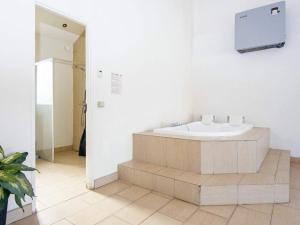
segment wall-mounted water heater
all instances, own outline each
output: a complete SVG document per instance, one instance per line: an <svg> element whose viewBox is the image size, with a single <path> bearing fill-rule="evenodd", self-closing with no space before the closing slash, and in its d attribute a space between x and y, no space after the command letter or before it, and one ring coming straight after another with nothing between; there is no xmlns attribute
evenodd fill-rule
<svg viewBox="0 0 300 225"><path fill-rule="evenodd" d="M284 46L285 42L285 12L285 1L280 2L257 8L241 12L235 15L235 47L238 52L242 53L272 48L280 48Z"/></svg>

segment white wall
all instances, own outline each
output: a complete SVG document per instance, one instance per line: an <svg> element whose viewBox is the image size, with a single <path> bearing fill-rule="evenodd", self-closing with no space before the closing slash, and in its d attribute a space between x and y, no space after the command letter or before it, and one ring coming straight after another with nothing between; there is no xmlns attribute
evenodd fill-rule
<svg viewBox="0 0 300 225"><path fill-rule="evenodd" d="M34 44L34 1L13 0L2 2L0 10L0 24L2 31L0 37L0 101L1 105L0 110L0 143L8 154L17 151L29 151L29 156L27 162L28 165L34 165L34 115L33 111L34 101ZM9 205L9 209L15 208L12 197ZM30 174L29 178L32 182L33 178Z"/></svg>
<svg viewBox="0 0 300 225"><path fill-rule="evenodd" d="M88 154L92 154L91 163L93 169L91 173L94 179L117 171L117 164L132 159L132 133L159 126L164 122L184 121L188 119L191 110L189 90L190 72L191 36L190 9L190 1L184 0L154 0L150 1L130 0L112 0L110 1L93 1L93 9L89 32L92 68L91 74L92 92L91 101L88 107L88 124L87 128L88 140ZM123 92L121 96L111 95L110 82L112 72L123 74ZM96 78L96 69L102 69L105 73L102 79ZM96 100L105 100L105 108L96 107Z"/></svg>
<svg viewBox="0 0 300 225"><path fill-rule="evenodd" d="M300 96L299 86L300 82L299 70L300 34L300 2L296 0L287 0L287 39L285 48L275 49L243 54L237 53L234 49L234 16L237 12L274 2L270 0L243 0L238 2L233 0L215 2L207 0L193 0L193 7L194 18L193 23L193 95L194 115L196 119L200 114L211 113L216 114L220 119L229 114L242 114L246 116L248 122L258 126L271 127L271 144L272 148L291 149L294 156L300 156L300 140L299 136L300 130L300 106L299 102Z"/></svg>

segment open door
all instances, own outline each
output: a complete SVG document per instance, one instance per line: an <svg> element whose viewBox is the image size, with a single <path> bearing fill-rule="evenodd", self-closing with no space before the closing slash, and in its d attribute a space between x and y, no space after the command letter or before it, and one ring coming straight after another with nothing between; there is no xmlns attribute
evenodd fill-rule
<svg viewBox="0 0 300 225"><path fill-rule="evenodd" d="M54 130L53 121L53 82L54 72L53 59L48 59L36 63L36 147L37 155L41 158L45 160L53 162L54 160L54 141L53 128Z"/></svg>

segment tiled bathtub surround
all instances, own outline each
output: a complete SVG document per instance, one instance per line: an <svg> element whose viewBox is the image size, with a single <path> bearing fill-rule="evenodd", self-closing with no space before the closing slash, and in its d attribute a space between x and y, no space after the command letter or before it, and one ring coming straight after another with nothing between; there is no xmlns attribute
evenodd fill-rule
<svg viewBox="0 0 300 225"><path fill-rule="evenodd" d="M134 134L133 139L133 159L137 161L144 162L166 167L203 174L245 173L256 173L259 169L269 149L269 139L270 131L266 128L255 128L242 135L230 137L209 138L186 136L163 135L150 132L146 132Z"/></svg>
<svg viewBox="0 0 300 225"><path fill-rule="evenodd" d="M192 172L187 172L183 170L173 169L144 162L130 161L119 165L119 178L142 187L169 195L185 201L200 205L217 205L238 204L272 203L289 202L289 185L290 157L288 151L274 150L270 150L265 158L259 171L253 174L243 173L204 175Z"/></svg>

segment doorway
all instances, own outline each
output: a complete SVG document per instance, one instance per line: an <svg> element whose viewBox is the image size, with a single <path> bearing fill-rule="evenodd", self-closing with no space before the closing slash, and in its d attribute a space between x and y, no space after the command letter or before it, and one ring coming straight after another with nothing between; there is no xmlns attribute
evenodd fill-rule
<svg viewBox="0 0 300 225"><path fill-rule="evenodd" d="M36 175L36 179L37 205L38 211L67 200L86 191L85 185L86 155L86 93L86 47L85 26L71 19L65 17L42 7L36 5L36 107L36 164L41 173Z"/></svg>

